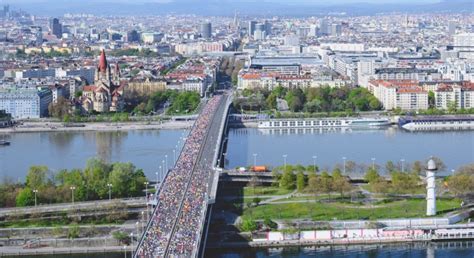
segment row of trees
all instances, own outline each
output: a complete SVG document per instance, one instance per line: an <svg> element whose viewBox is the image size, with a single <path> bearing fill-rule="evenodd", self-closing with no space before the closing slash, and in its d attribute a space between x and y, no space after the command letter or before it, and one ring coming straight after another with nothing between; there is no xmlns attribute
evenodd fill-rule
<svg viewBox="0 0 474 258"><path fill-rule="evenodd" d="M34 197L36 191L38 203L59 203L72 201L72 186L74 189L74 199L77 201L83 201L104 199L108 198L109 188L109 183L112 196L115 198L141 196L147 180L142 170L136 168L132 163L114 163L110 164L98 159L91 159L87 161L85 169L62 170L56 173L52 173L46 166L32 166L29 170L24 184L16 183L8 181L0 185L0 207L27 206L34 205L35 198Z"/></svg>
<svg viewBox="0 0 474 258"><path fill-rule="evenodd" d="M315 172L320 168L312 166L304 167L300 165L294 166L288 165L282 168L281 167L273 171L273 175L276 183L275 184L282 188L289 190L296 190L299 192L328 193L337 192L342 196L353 188L352 187L347 177L343 176L342 172L339 167L334 168L331 175L326 171L322 171L319 175Z"/></svg>
<svg viewBox="0 0 474 258"><path fill-rule="evenodd" d="M284 99L288 104L289 109L294 112L306 112L310 113L323 112L358 111L382 110L382 105L366 88L359 88L343 87L333 88L328 86L313 88L308 88L304 89L298 88L289 89L279 86L271 91L266 89L255 89L253 90L247 89L242 92L243 98L237 99L234 104L237 109L242 110L251 110L255 111L262 110L270 110L277 109L277 99Z"/></svg>
<svg viewBox="0 0 474 258"><path fill-rule="evenodd" d="M200 97L199 93L195 92L179 92L175 90L166 90L157 92L148 97L144 97L139 104L134 107L133 112L137 114L148 114L156 111L160 108L164 107L165 103L170 102L171 104L168 110L168 114L185 113L189 113L194 111L198 106L200 102Z"/></svg>
<svg viewBox="0 0 474 258"><path fill-rule="evenodd" d="M220 72L224 75L230 77L233 84L235 85L237 84L238 76L239 71L243 68L244 64L244 60L238 59L234 57L230 58L231 57L224 57L220 65Z"/></svg>

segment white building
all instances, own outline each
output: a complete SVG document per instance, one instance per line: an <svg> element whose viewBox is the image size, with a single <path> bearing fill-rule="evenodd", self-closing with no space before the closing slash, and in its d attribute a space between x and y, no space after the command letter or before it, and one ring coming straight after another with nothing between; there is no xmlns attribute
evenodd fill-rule
<svg viewBox="0 0 474 258"><path fill-rule="evenodd" d="M428 92L418 85L418 83L413 81L389 81L378 80L374 81L370 81L368 89L372 92L377 99L383 104L385 110L401 109L402 110L423 110L428 109Z"/></svg>
<svg viewBox="0 0 474 258"><path fill-rule="evenodd" d="M31 88L26 89L16 88L9 88L7 89L0 89L0 110L5 110L7 114L8 112L13 118L17 119L40 118L48 115L48 106L52 99L52 92L48 89L42 89L38 90L35 88L31 89Z"/></svg>
<svg viewBox="0 0 474 258"><path fill-rule="evenodd" d="M445 85L440 85L436 91L434 91L435 95L436 108L441 109L448 109L454 103L457 109L469 109L474 108L474 83L463 82L463 84Z"/></svg>

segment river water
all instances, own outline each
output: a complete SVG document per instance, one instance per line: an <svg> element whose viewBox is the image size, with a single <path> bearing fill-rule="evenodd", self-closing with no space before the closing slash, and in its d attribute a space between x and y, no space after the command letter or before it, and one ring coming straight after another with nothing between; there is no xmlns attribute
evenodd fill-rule
<svg viewBox="0 0 474 258"><path fill-rule="evenodd" d="M150 179L154 179L160 164L167 154L170 166L173 159L173 150L186 130L133 130L135 131L85 132L49 132L19 133L0 135L0 139L11 141L11 146L0 146L0 180L4 177L9 177L10 179L23 181L30 166L35 165L47 165L52 172L56 172L62 169L84 168L88 158L98 157L109 162L132 162L137 168L141 168Z"/></svg>
<svg viewBox="0 0 474 258"><path fill-rule="evenodd" d="M352 245L346 246L302 247L272 248L263 248L259 249L253 248L227 249L207 249L205 255L206 258L245 258L256 257L261 258L272 257L295 258L317 257L320 258L474 258L474 241L458 242L422 243L412 244L408 243L380 245ZM126 253L118 253L86 254L90 258L113 258L130 257L130 252ZM87 257L78 253L77 255L57 255L33 256L33 257L56 258L72 258Z"/></svg>
<svg viewBox="0 0 474 258"><path fill-rule="evenodd" d="M305 257L332 258L416 258L470 258L474 257L474 242L447 242L443 243L398 244L380 245L358 245L350 246L302 247L276 248L255 249L245 248L237 250L208 250L206 257L232 258L243 257L257 257L261 258L268 257L301 258Z"/></svg>
<svg viewBox="0 0 474 258"><path fill-rule="evenodd" d="M253 165L255 161L257 165L279 166L285 163L283 155L287 155L286 160L287 164L293 164L312 165L314 161L313 156L317 156L316 163L322 168L331 168L336 164L343 164L344 160L359 163L372 164L372 158L375 158L374 162L384 167L386 162L390 160L401 166L417 160L425 160L431 156L438 156L444 161L449 172L453 169L457 169L459 166L474 162L474 131L415 132L410 132L394 127L382 129L358 130L332 130L328 131L310 130L295 130L291 131L270 129L265 130L254 128L242 128L230 129L226 164L227 168Z"/></svg>

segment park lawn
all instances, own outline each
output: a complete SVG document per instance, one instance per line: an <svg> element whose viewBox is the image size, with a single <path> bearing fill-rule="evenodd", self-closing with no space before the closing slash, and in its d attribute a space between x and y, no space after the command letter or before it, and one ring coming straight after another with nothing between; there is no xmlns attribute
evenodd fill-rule
<svg viewBox="0 0 474 258"><path fill-rule="evenodd" d="M280 187L266 186L258 186L256 187L245 187L243 188L243 192L244 196L252 196L256 195L260 196L271 195L283 195L291 193L294 190L288 190Z"/></svg>
<svg viewBox="0 0 474 258"><path fill-rule="evenodd" d="M299 203L277 204L271 204L245 209L243 214L243 218L262 219L268 218L273 219L289 219L310 218L314 220L345 220L366 219L371 220L378 219L401 218L425 217L426 207L426 200L420 199L413 199L409 200L397 201L383 205L378 205L374 208L367 206L362 206L358 204L336 203ZM458 199L450 200L437 200L438 215L441 216L444 212L454 208L459 208L461 201Z"/></svg>

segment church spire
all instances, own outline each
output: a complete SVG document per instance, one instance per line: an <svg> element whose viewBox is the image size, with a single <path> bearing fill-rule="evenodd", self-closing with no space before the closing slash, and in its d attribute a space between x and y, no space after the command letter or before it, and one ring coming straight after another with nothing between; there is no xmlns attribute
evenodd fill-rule
<svg viewBox="0 0 474 258"><path fill-rule="evenodd" d="M99 60L99 64L98 68L100 72L105 73L107 70L107 62L106 58L105 51L106 50L102 49L101 54Z"/></svg>

